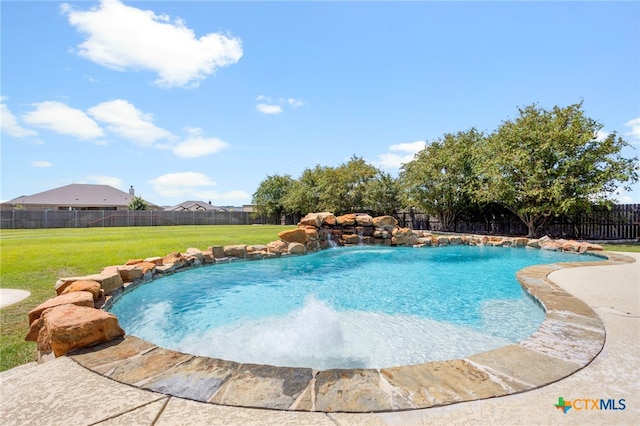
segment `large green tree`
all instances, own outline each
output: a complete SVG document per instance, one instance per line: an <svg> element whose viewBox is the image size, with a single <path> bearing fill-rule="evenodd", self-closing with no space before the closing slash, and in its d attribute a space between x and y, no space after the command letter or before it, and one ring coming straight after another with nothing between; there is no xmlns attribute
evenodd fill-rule
<svg viewBox="0 0 640 426"><path fill-rule="evenodd" d="M321 203L321 194L329 173L329 168L317 165L312 169L305 169L299 179L295 180L283 200L283 204L287 213L303 216L310 212L315 212L323 210Z"/></svg>
<svg viewBox="0 0 640 426"><path fill-rule="evenodd" d="M620 151L629 144L615 133L599 138L603 125L585 115L581 102L563 108L555 106L549 111L534 104L519 109L519 116L514 120L504 121L484 146L482 161L478 163L477 172L482 184L476 195L485 201L499 203L517 215L527 227L529 237L535 236L555 216L572 213L590 208L593 204L611 202L616 189L620 186L630 185L638 180L638 158L624 158Z"/></svg>
<svg viewBox="0 0 640 426"><path fill-rule="evenodd" d="M326 177L321 197L323 208L338 214L343 214L351 212L371 210L367 204L366 196L370 184L380 177L380 172L376 167L368 163L363 159L353 155L348 162L330 170Z"/></svg>
<svg viewBox="0 0 640 426"><path fill-rule="evenodd" d="M381 172L377 179L368 182L364 201L368 210L377 215L394 215L402 206L402 190L398 179L393 178L391 175L385 172Z"/></svg>
<svg viewBox="0 0 640 426"><path fill-rule="evenodd" d="M485 137L484 133L473 128L466 131L445 134L442 138L432 141L409 162L403 165L400 175L400 180L405 190L406 198L405 205L416 207L426 213L437 216L444 230L453 230L455 222L459 215L473 203L473 190L475 183L475 162L477 158L478 147L482 144Z"/></svg>
<svg viewBox="0 0 640 426"><path fill-rule="evenodd" d="M268 175L259 185L252 198L252 203L255 207L255 214L269 217L272 223L279 224L282 216L285 211L284 199L291 188L294 182L290 175L282 175Z"/></svg>

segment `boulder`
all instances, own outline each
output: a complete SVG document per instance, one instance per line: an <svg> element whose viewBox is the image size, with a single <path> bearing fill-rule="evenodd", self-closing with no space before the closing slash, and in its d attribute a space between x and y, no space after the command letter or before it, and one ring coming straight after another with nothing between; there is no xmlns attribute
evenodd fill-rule
<svg viewBox="0 0 640 426"><path fill-rule="evenodd" d="M530 240L529 240L526 246L530 248L540 249L540 244L538 239L532 239Z"/></svg>
<svg viewBox="0 0 640 426"><path fill-rule="evenodd" d="M337 225L344 226L352 226L356 224L356 215L354 214L347 214L340 216L336 217L336 221Z"/></svg>
<svg viewBox="0 0 640 426"><path fill-rule="evenodd" d="M398 222L397 221L394 217L386 215L387 216L381 216L373 218L372 223L373 221L373 226L385 228L386 227L393 227L397 226Z"/></svg>
<svg viewBox="0 0 640 426"><path fill-rule="evenodd" d="M239 245L232 245L224 246L224 252L225 256L228 256L241 258L245 258L247 251L247 245L241 245L243 244Z"/></svg>
<svg viewBox="0 0 640 426"><path fill-rule="evenodd" d="M211 251L212 251L214 258L217 259L224 258L225 256L224 251L224 247L222 246L212 246L207 249Z"/></svg>
<svg viewBox="0 0 640 426"><path fill-rule="evenodd" d="M185 252L188 256L192 256L196 258L199 261L200 265L203 261L203 257L202 252L200 249L196 248L187 248L186 252Z"/></svg>
<svg viewBox="0 0 640 426"><path fill-rule="evenodd" d="M286 242L293 243L293 242L298 243L304 244L308 239L307 233L306 233L304 228L299 228L295 229L282 231L277 234L279 238Z"/></svg>
<svg viewBox="0 0 640 426"><path fill-rule="evenodd" d="M61 305L70 304L94 308L94 298L92 293L85 291L77 291L55 297L44 302L30 311L28 315L29 324L31 325L35 319L39 319L42 313L47 309Z"/></svg>
<svg viewBox="0 0 640 426"><path fill-rule="evenodd" d="M513 246L516 247L526 247L529 241L527 238L514 238L513 241Z"/></svg>
<svg viewBox="0 0 640 426"><path fill-rule="evenodd" d="M61 295L65 295L65 294L84 291L92 294L94 300L100 299L101 288L100 284L96 281L92 280L80 280L74 282L68 286L62 291Z"/></svg>
<svg viewBox="0 0 640 426"><path fill-rule="evenodd" d="M360 226L373 226L373 219L370 215L366 214L361 214L356 216L356 224Z"/></svg>
<svg viewBox="0 0 640 426"><path fill-rule="evenodd" d="M463 243L463 241L461 237L459 236L450 236L449 239L449 244L454 245L462 245Z"/></svg>
<svg viewBox="0 0 640 426"><path fill-rule="evenodd" d="M123 282L132 282L136 280L141 278L144 274L142 268L137 265L124 265L119 267L118 268L118 272L122 278Z"/></svg>
<svg viewBox="0 0 640 426"><path fill-rule="evenodd" d="M117 317L112 314L102 310L89 307L66 304L45 310L39 320L40 328L38 335L38 349L46 349L49 345L56 357L64 355L71 350L88 346L98 343L108 341L115 338L124 336L125 332L119 325Z"/></svg>
<svg viewBox="0 0 640 426"><path fill-rule="evenodd" d="M284 241L280 240L276 241L273 241L267 244L266 248L267 248L268 253L272 253L278 255L288 252L288 243Z"/></svg>
<svg viewBox="0 0 640 426"><path fill-rule="evenodd" d="M344 244L353 244L358 245L361 241L361 240L360 236L353 234L343 234L342 237Z"/></svg>
<svg viewBox="0 0 640 426"><path fill-rule="evenodd" d="M144 259L145 264L146 263L152 263L156 265L157 266L162 266L163 262L163 258L158 256L153 256L155 257L151 257Z"/></svg>
<svg viewBox="0 0 640 426"><path fill-rule="evenodd" d="M183 267L187 265L187 260L181 253L177 252L172 252L163 257L163 265L172 265L175 269Z"/></svg>
<svg viewBox="0 0 640 426"><path fill-rule="evenodd" d="M134 265L140 263L141 263L145 260L141 259L131 259L126 262L125 265Z"/></svg>
<svg viewBox="0 0 640 426"><path fill-rule="evenodd" d="M310 240L318 240L319 238L318 230L314 227L305 227L304 230L307 236L307 239Z"/></svg>
<svg viewBox="0 0 640 426"><path fill-rule="evenodd" d="M294 242L293 242L288 245L288 252L292 254L302 254L306 253L307 250L305 245L300 243Z"/></svg>
<svg viewBox="0 0 640 426"><path fill-rule="evenodd" d="M102 273L98 274L89 275L81 277L75 277L61 278L56 282L55 287L56 294L59 295L70 285L74 282L82 280L92 280L99 283L106 296L112 293L123 286L123 281L115 266L111 268L105 268Z"/></svg>
<svg viewBox="0 0 640 426"><path fill-rule="evenodd" d="M321 212L317 213L309 213L304 217L300 220L299 225L304 226L313 226L319 228L324 224L331 226L335 224L335 217L333 213L327 212Z"/></svg>
<svg viewBox="0 0 640 426"><path fill-rule="evenodd" d="M400 235L396 236L393 236L391 239L391 244L394 245L404 245L408 244L409 240L409 236L407 235Z"/></svg>

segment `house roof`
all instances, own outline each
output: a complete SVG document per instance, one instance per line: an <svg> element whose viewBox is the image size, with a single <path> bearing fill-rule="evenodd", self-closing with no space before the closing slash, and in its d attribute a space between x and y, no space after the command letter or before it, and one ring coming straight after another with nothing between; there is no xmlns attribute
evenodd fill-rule
<svg viewBox="0 0 640 426"><path fill-rule="evenodd" d="M81 184L71 184L65 186L27 196L21 196L7 202L12 204L33 205L80 206L93 206L98 207L105 206L128 206L134 196L128 193L107 185Z"/></svg>
<svg viewBox="0 0 640 426"><path fill-rule="evenodd" d="M225 211L225 209L221 207L212 205L208 202L195 200L196 201L190 200L192 201L185 201L177 205L169 207L164 210L173 211L178 211L198 209L202 210L211 211Z"/></svg>

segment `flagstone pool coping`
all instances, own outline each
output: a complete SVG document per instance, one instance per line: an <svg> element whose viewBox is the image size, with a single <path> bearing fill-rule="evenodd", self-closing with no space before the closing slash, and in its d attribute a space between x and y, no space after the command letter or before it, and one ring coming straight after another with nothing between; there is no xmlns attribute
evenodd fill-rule
<svg viewBox="0 0 640 426"><path fill-rule="evenodd" d="M618 253L604 252L591 252L602 260L583 262L568 262L531 266L517 272L516 276L525 291L546 310L545 319L537 331L521 342L459 359L377 369L335 369L319 371L308 368L293 368L241 363L193 355L162 348L131 335L67 354L76 362L95 373L131 386L191 400L221 405L295 411L322 412L386 412L427 408L524 392L556 382L586 367L602 351L607 333L600 318L588 305L565 291L547 277L552 271L585 266L612 265L635 262L633 258Z"/></svg>

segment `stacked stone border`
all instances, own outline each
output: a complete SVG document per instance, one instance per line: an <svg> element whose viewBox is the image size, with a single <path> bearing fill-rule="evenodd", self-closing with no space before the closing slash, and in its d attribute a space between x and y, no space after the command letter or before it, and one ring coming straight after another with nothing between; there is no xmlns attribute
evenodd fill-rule
<svg viewBox="0 0 640 426"><path fill-rule="evenodd" d="M79 277L60 278L55 285L56 296L29 312L30 329L26 339L37 342L40 362L55 356L67 355L83 366L106 377L140 388L198 401L223 405L301 411L338 412L379 412L417 409L513 394L537 388L568 376L588 365L601 352L605 339L605 330L601 320L591 308L556 285L547 276L555 270L584 266L611 265L633 262L633 258L615 253L605 253L600 246L583 242L561 240L479 236L473 235L438 236L426 232L400 228L392 216L373 217L361 214L338 216L328 213L311 213L301 220L297 228L279 233L279 239L266 245L244 245L212 246L203 251L193 248L159 257L129 260L123 265L108 266L97 274ZM244 260L254 260L304 254L337 245L363 245L434 247L450 245L482 245L551 250L596 254L602 259L591 262L569 262L534 266L518 271L517 278L524 290L546 310L545 320L535 333L518 343L459 359L380 369L335 369L320 371L307 368L293 368L241 363L191 355L165 349L133 336L126 336L115 316L105 310L116 300L135 287L166 275L200 266Z"/></svg>

